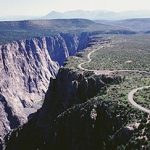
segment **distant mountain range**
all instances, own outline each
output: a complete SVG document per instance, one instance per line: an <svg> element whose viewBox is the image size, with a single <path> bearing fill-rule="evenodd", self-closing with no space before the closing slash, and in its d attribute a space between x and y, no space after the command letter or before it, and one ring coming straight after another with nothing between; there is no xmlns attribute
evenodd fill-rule
<svg viewBox="0 0 150 150"><path fill-rule="evenodd" d="M149 18L150 16L150 11L124 11L120 12L106 11L87 11L79 10L76 10L72 11L67 11L62 13L62 12L53 11L48 14L42 18L47 19L63 19L78 18L82 18L94 20L118 20L134 18Z"/></svg>
<svg viewBox="0 0 150 150"><path fill-rule="evenodd" d="M110 11L96 10L92 11L76 10L72 10L74 11L70 11L62 12L52 11L46 15L44 16L12 16L8 16L0 17L0 21L12 21L27 20L44 19L71 19L78 18L94 20L119 20L135 18L150 18L150 11L144 11L146 10L138 11L128 11L116 12Z"/></svg>

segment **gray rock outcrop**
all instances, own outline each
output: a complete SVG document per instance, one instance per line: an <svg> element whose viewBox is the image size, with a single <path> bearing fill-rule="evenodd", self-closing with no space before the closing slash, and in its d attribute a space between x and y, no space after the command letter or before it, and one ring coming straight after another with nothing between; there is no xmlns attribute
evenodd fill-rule
<svg viewBox="0 0 150 150"><path fill-rule="evenodd" d="M88 33L82 33L78 35L74 34L59 34L54 36L48 37L40 37L27 40L14 41L14 42L3 45L0 45L0 92L1 96L0 101L0 109L1 113L0 120L0 138L3 138L7 132L23 124L28 120L28 116L40 108L49 84L50 78L55 78L59 69L59 66L62 66L67 57L71 55L75 55L77 51L78 51L86 47L90 39ZM14 116L14 120L11 116L10 115ZM85 43L83 46L83 39Z"/></svg>

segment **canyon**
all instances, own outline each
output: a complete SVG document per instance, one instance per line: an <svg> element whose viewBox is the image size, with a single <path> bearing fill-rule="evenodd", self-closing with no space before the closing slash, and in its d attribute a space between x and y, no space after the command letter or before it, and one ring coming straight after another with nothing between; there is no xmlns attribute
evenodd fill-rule
<svg viewBox="0 0 150 150"><path fill-rule="evenodd" d="M55 35L47 37L40 37L23 40L14 41L8 44L0 45L0 113L0 142L2 143L3 139L7 133L21 125L27 122L31 114L35 112L41 107L47 90L50 82L50 78L55 79L59 69L63 64L68 57L74 55L78 52L87 47L90 40L90 33L86 33L74 34L64 34L62 33Z"/></svg>
<svg viewBox="0 0 150 150"><path fill-rule="evenodd" d="M127 97L132 88L140 85L149 84L149 74L147 70L149 59L146 54L148 53L147 47L150 45L148 41L149 35L141 35L131 34L127 32L120 32L119 35L104 35L100 32L83 32L81 33L62 33L51 36L38 37L25 40L21 40L6 44L1 46L1 64L2 68L0 96L1 108L1 128L0 149L9 150L49 150L47 149L58 150L62 149L69 150L85 150L114 149L127 149L141 147L149 147L145 140L149 135L149 115L135 108L127 101ZM117 68L122 62L114 63L121 59L134 60L140 65L130 69L131 66L125 66L120 69ZM136 50L143 46L143 42L147 44L142 53ZM145 58L145 63L137 56L141 56ZM111 66L116 68L111 70Z"/></svg>
<svg viewBox="0 0 150 150"><path fill-rule="evenodd" d="M117 103L110 100L101 99L96 95L104 95L108 89L109 86L114 85L120 84L124 80L122 76L117 74L97 74L93 71L84 70L75 68L73 69L65 66L60 68L56 77L57 78L50 78L50 83L47 91L45 97L44 102L41 108L36 112L31 115L27 123L19 127L8 134L5 138L4 148L7 150L27 150L45 150L52 149L57 150L62 149L71 150L81 150L85 149L89 150L93 149L98 150L100 146L103 149L109 149L109 147L116 149L118 145L120 145L129 140L134 131L134 129L126 124L125 126L124 123L126 120L126 114L119 112L125 111L126 107L117 105ZM100 37L98 38L91 38L91 42L88 43L89 48L94 48L93 46L96 44L105 45L111 41ZM78 55L75 57L81 57Z"/></svg>

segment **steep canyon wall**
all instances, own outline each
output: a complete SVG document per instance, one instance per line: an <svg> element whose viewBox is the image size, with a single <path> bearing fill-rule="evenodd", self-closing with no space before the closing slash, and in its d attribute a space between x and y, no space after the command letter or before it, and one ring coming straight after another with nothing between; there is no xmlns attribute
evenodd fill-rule
<svg viewBox="0 0 150 150"><path fill-rule="evenodd" d="M28 116L35 111L40 108L49 84L50 78L55 78L58 72L60 66L62 66L67 57L71 55L75 55L78 51L84 49L87 45L90 39L89 33L82 33L77 35L75 34L59 34L54 36L48 37L39 37L27 40L14 41L14 42L3 45L0 45L0 113L1 111L0 120L0 138L2 139L8 131L15 128L24 123L28 120Z"/></svg>

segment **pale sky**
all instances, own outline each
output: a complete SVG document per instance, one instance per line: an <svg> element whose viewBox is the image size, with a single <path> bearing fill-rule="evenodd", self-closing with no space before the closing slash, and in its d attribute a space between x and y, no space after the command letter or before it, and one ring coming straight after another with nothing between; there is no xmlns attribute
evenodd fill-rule
<svg viewBox="0 0 150 150"><path fill-rule="evenodd" d="M150 10L150 0L0 0L0 16L17 16L22 15L29 16L27 15L33 16L31 15L37 16L41 15L39 16L45 15L51 11L53 11L53 10L62 12L64 11L80 9L87 10L108 10L117 11L138 10Z"/></svg>

